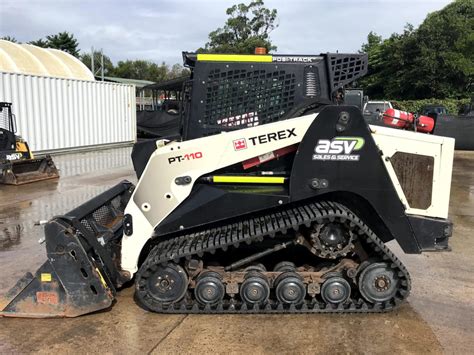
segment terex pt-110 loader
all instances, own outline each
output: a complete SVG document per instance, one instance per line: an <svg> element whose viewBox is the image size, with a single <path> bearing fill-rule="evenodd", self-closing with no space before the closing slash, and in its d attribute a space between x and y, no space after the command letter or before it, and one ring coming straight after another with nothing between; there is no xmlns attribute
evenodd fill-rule
<svg viewBox="0 0 474 355"><path fill-rule="evenodd" d="M183 89L181 141L158 140L135 145L132 157L139 181L137 186L123 182L63 216L54 217L45 227L48 260L34 275L28 274L5 296L2 314L6 316L76 316L110 307L117 289L134 278L137 303L151 311L169 313L221 313L376 312L394 309L410 292L410 277L406 269L384 243L395 239L406 253L447 249L452 225L447 219L454 143L453 139L381 127L368 127L358 107L341 105L345 85L366 74L367 56L360 54L325 54L314 56L185 54L185 63L193 72Z"/></svg>

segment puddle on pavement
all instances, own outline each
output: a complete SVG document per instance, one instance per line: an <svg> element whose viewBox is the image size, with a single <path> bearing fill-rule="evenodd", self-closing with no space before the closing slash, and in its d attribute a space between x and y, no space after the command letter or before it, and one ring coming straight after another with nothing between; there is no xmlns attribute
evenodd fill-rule
<svg viewBox="0 0 474 355"><path fill-rule="evenodd" d="M31 201L26 201L28 202L23 202L15 206L8 208L0 208L0 252L3 251L10 250L21 243L21 239L24 233L25 229L25 224L19 223L21 220L21 216L24 211L31 207L32 203Z"/></svg>
<svg viewBox="0 0 474 355"><path fill-rule="evenodd" d="M0 224L0 251L4 250L8 250L13 247L20 244L20 240L22 235L23 230L22 226L18 224L10 225L5 225L2 221Z"/></svg>
<svg viewBox="0 0 474 355"><path fill-rule="evenodd" d="M95 352L99 343L101 348L114 353L141 352L150 351L159 343L155 350L156 353L233 353L251 350L252 353L433 353L441 353L441 348L433 332L426 322L417 314L409 304L404 304L398 311L385 314L311 315L165 315L146 312L133 303L133 287L119 293L117 302L109 312L104 312L73 319L30 320L18 319L0 319L0 338L5 342L0 347L0 352L30 352L34 351L53 352L73 352L80 348L82 352ZM27 321L29 326L25 327Z"/></svg>
<svg viewBox="0 0 474 355"><path fill-rule="evenodd" d="M54 156L53 158L56 165L60 171L61 177L68 177L86 174L93 172L108 172L109 170L121 167L132 167L131 156L131 147L123 147L125 148L120 148L95 151Z"/></svg>
<svg viewBox="0 0 474 355"><path fill-rule="evenodd" d="M346 353L425 353L429 352L440 353L441 348L431 328L409 305L405 303L399 311L383 314L314 315L256 316L189 316L182 323L179 328L173 331L155 350L155 354L168 353L192 352L209 353L215 350L219 353L230 352L243 352L249 349L254 353L308 353L313 354Z"/></svg>

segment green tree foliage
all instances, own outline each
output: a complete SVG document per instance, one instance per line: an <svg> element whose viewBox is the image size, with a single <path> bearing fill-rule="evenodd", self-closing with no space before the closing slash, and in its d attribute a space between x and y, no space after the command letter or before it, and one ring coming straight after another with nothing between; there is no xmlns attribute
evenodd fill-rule
<svg viewBox="0 0 474 355"><path fill-rule="evenodd" d="M78 43L74 35L65 31L54 35L48 35L46 38L48 47L58 49L66 52L76 57L79 57L79 52Z"/></svg>
<svg viewBox="0 0 474 355"><path fill-rule="evenodd" d="M107 76L113 75L114 67L114 66L111 60L108 56L104 55L103 57L104 69L104 75ZM91 53L84 53L80 55L80 59L92 72L92 66ZM97 51L94 51L94 63L95 71L96 71L95 75L101 75L97 68L100 68L101 62L101 52Z"/></svg>
<svg viewBox="0 0 474 355"><path fill-rule="evenodd" d="M269 51L276 50L277 47L272 44L269 35L279 24L276 24L277 14L277 9L269 9L264 6L263 0L256 0L251 2L247 5L243 3L227 8L226 13L229 17L224 26L213 31L209 35L209 39L204 48L199 48L198 52L228 53L249 54L253 54L256 47L264 47Z"/></svg>
<svg viewBox="0 0 474 355"><path fill-rule="evenodd" d="M172 79L189 75L190 73L189 69L185 68L181 65L177 63L173 65L167 75L168 80L169 79Z"/></svg>
<svg viewBox="0 0 474 355"><path fill-rule="evenodd" d="M434 98L448 98L467 97L472 93L474 74L474 2L470 0L456 0L438 12L430 13L417 30L410 25L406 26L402 34L395 34L384 40L373 32L369 33L366 44L361 47L362 51L367 52L369 57L369 73L360 83L370 97L379 98L417 99Z"/></svg>
<svg viewBox="0 0 474 355"><path fill-rule="evenodd" d="M159 81L165 80L166 76L166 67L164 63L160 66L157 64L150 61L142 60L128 60L124 61L119 61L117 65L114 70L114 76L125 78L144 80Z"/></svg>
<svg viewBox="0 0 474 355"><path fill-rule="evenodd" d="M420 112L423 106L436 104L437 105L442 105L446 107L449 114L456 115L458 114L462 107L468 105L472 101L468 98L458 100L456 99L433 99L411 100L405 100L401 101L395 100L390 100L394 108L409 112Z"/></svg>
<svg viewBox="0 0 474 355"><path fill-rule="evenodd" d="M425 79L417 83L416 89L421 93L421 97L426 97L432 92L434 97L465 96L466 92L473 89L474 69L474 2L470 0L459 0L450 4L440 11L428 15L427 19L421 24L416 34L416 40L419 44L418 52L412 67L419 69L413 73Z"/></svg>
<svg viewBox="0 0 474 355"><path fill-rule="evenodd" d="M117 65L112 71L112 75L117 77L152 81L157 82L163 81L186 75L190 72L177 63L171 68L163 62L159 65L150 61L140 60L127 60L125 61L119 61Z"/></svg>
<svg viewBox="0 0 474 355"><path fill-rule="evenodd" d="M65 31L57 34L52 35L48 35L45 39L42 38L28 42L29 44L37 46L43 48L52 48L64 51L78 58L79 58L79 50L78 46L79 46L78 42L74 35Z"/></svg>
<svg viewBox="0 0 474 355"><path fill-rule="evenodd" d="M29 44L37 46L43 48L47 48L49 47L48 42L43 39L39 39L37 40L28 42Z"/></svg>
<svg viewBox="0 0 474 355"><path fill-rule="evenodd" d="M0 39L8 41L15 43L19 43L15 37L10 36L6 35L8 36L4 36L0 37Z"/></svg>

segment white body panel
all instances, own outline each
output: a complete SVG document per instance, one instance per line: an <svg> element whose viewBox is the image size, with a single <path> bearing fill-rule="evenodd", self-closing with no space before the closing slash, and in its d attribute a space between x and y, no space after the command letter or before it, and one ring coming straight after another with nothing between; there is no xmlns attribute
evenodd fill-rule
<svg viewBox="0 0 474 355"><path fill-rule="evenodd" d="M317 113L305 116L183 142L173 142L160 147L163 143L157 142L157 149L151 156L139 182L125 210L133 219L133 235L123 236L121 268L133 274L137 271L137 263L142 248L151 237L155 227L162 221L182 202L190 195L194 183L199 177L230 165L300 142L313 121L317 117ZM449 191L454 143L454 139L379 127L371 127L376 144L384 151L383 159L401 200L407 208L407 213L419 214L443 218L447 217L447 210L449 203ZM433 196L433 204L425 211L410 209L389 161L385 161L384 157L393 155L396 151L401 151L434 156L435 165L433 190L437 192ZM185 185L176 185L175 178L190 175L192 183ZM268 138L269 134L280 134L282 138L260 144L259 136ZM236 150L234 142L245 139L246 148ZM188 155L188 159L177 161L178 156L184 157ZM291 136L288 131L294 132Z"/></svg>
<svg viewBox="0 0 474 355"><path fill-rule="evenodd" d="M382 158L400 199L406 208L406 213L433 217L448 218L449 199L451 183L452 167L455 140L453 138L437 136L378 126L370 126L373 133L373 137L377 145L383 153ZM386 157L391 157L397 152L403 152L434 157L433 183L431 192L432 196L432 202L430 207L424 210L410 207L399 183L394 170L390 162ZM423 181L420 181L420 188L423 188Z"/></svg>
<svg viewBox="0 0 474 355"><path fill-rule="evenodd" d="M122 244L122 256L121 265L123 269L133 274L137 271L137 261L142 248L151 236L154 228L165 218L183 201L188 197L197 178L205 174L230 165L300 142L309 127L317 115L313 114L297 118L220 134L182 142L172 142L156 150L151 156L139 182L125 210L125 214L130 214L133 218L133 235L123 237ZM252 145L250 138L275 132L286 131L293 128L295 135L287 138L262 144ZM178 156L198 153L203 154L201 158L169 163L168 159ZM175 185L175 177L188 176L192 177L192 183L187 185ZM246 139L247 148L235 151L234 140Z"/></svg>

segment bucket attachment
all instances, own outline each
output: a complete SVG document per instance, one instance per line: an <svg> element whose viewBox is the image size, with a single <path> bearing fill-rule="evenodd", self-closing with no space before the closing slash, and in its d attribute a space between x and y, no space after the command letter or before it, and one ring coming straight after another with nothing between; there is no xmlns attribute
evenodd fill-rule
<svg viewBox="0 0 474 355"><path fill-rule="evenodd" d="M0 183L4 184L19 185L49 179L59 178L59 173L50 155L48 155L43 158L23 160L10 161L0 165L1 169L0 176Z"/></svg>
<svg viewBox="0 0 474 355"><path fill-rule="evenodd" d="M0 300L0 315L4 316L37 318L52 317L74 317L111 307L115 297L116 288L121 286L128 278L121 275L119 268L123 213L134 187L130 182L124 181L115 186L63 216L54 217L45 226L45 240L48 260L34 274L28 273Z"/></svg>

